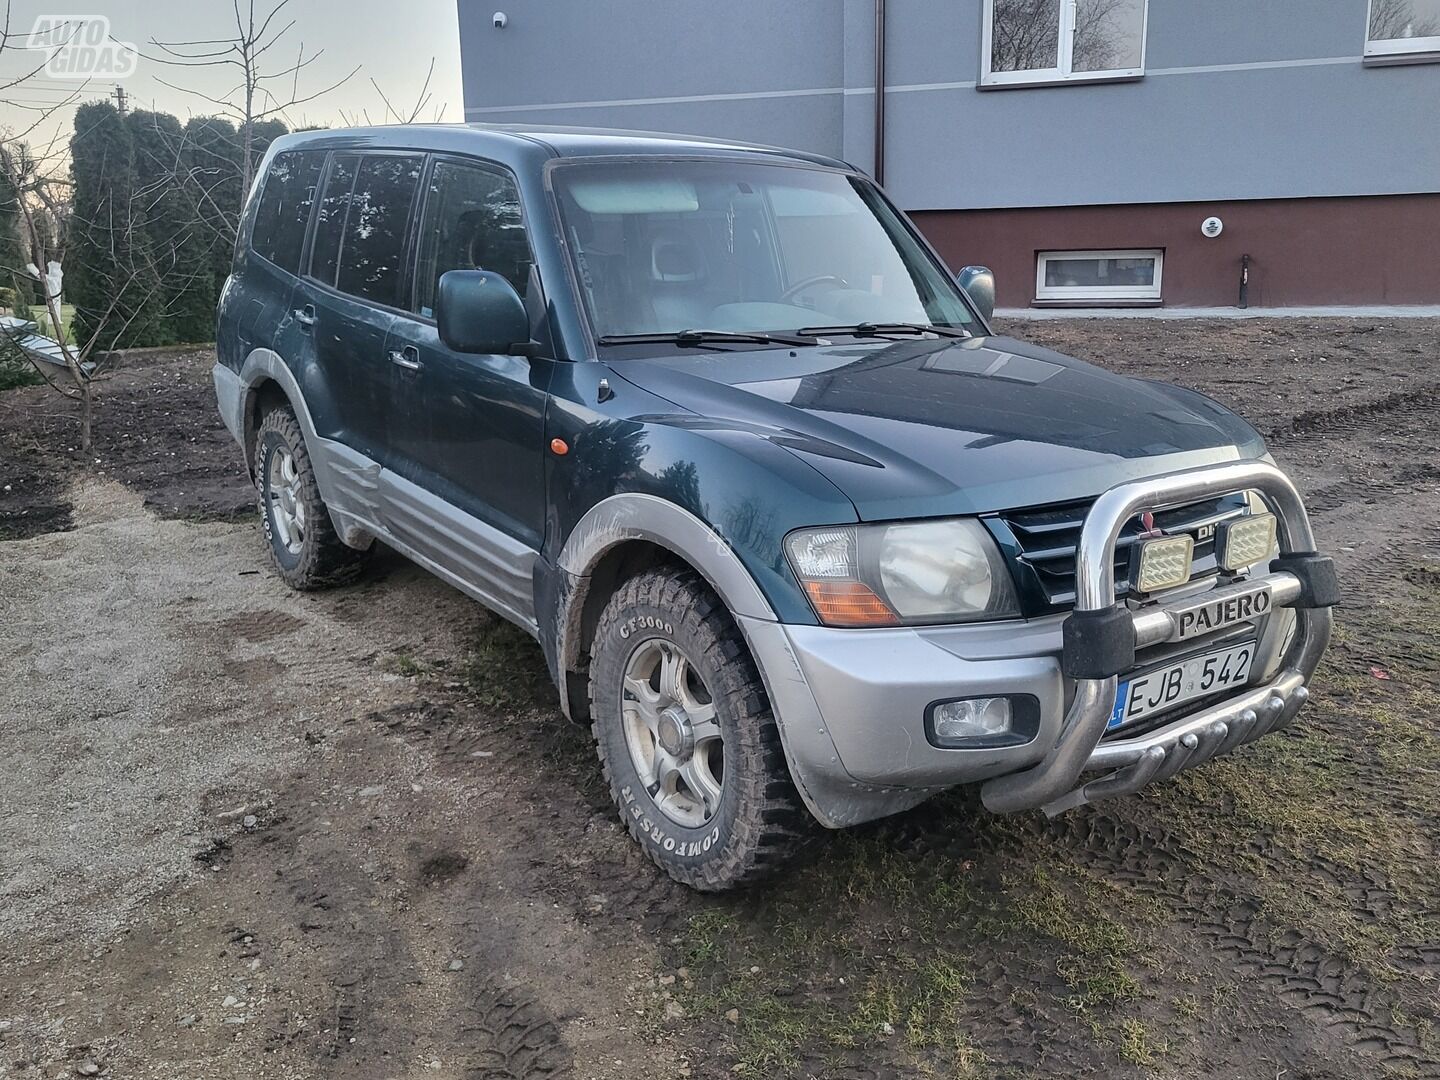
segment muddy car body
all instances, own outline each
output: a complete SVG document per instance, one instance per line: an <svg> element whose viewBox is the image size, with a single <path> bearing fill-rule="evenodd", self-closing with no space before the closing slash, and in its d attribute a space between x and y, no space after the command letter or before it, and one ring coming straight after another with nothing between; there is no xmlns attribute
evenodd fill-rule
<svg viewBox="0 0 1440 1080"><path fill-rule="evenodd" d="M967 268L970 296L874 185L842 163L788 151L671 137L571 130L413 127L290 135L271 147L244 216L234 271L219 304L219 408L251 464L274 565L297 588L346 581L379 539L536 635L570 718L592 724L620 814L640 843L673 876L703 889L734 886L777 864L812 818L840 828L906 809L949 786L978 783L991 810L1061 809L1135 790L1291 722L1328 638L1336 585L1294 489L1250 426L1208 397L1124 376L990 332L984 273Z"/></svg>

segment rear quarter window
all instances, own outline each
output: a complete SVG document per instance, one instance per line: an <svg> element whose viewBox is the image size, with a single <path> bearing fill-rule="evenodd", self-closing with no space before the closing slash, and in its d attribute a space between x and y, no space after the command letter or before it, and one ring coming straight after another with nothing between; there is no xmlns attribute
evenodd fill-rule
<svg viewBox="0 0 1440 1080"><path fill-rule="evenodd" d="M298 272L307 225L325 156L324 151L292 151L278 154L267 172L251 235L251 247L256 253L291 273Z"/></svg>

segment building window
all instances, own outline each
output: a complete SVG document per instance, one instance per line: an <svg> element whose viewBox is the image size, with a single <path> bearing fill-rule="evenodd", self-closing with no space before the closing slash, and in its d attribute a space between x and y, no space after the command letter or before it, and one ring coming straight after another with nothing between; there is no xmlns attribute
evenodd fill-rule
<svg viewBox="0 0 1440 1080"><path fill-rule="evenodd" d="M1092 81L1143 76L1148 0L985 0L982 86ZM1374 0L1378 4L1395 0ZM1423 4L1438 0L1417 0Z"/></svg>
<svg viewBox="0 0 1440 1080"><path fill-rule="evenodd" d="M1157 302L1161 299L1163 252L1159 250L1128 250L1124 251L1072 251L1040 252L1037 262L1036 300L1105 303L1117 301L1130 302L1144 301Z"/></svg>
<svg viewBox="0 0 1440 1080"><path fill-rule="evenodd" d="M1370 0L1366 58L1423 59L1440 59L1440 0Z"/></svg>

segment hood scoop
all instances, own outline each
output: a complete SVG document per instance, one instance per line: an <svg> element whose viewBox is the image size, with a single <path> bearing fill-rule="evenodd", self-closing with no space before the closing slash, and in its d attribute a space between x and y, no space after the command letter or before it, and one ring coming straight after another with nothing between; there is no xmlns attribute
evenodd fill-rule
<svg viewBox="0 0 1440 1080"><path fill-rule="evenodd" d="M732 432L754 435L791 450L871 468L883 468L883 464L873 458L834 442L809 434L791 429L736 419L705 417L687 413L643 414L632 418L638 423L660 425L699 431Z"/></svg>

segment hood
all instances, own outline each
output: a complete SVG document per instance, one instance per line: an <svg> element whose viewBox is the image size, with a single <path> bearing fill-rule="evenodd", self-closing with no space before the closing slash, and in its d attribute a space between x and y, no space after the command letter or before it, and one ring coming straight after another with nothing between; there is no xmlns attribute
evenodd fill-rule
<svg viewBox="0 0 1440 1080"><path fill-rule="evenodd" d="M1264 454L1264 444L1254 429L1215 401L1179 387L1126 377L1011 338L989 337L752 350L686 351L678 356L613 362L615 373L686 410L681 414L643 418L648 422L749 431L788 447L833 482L852 500L863 521L981 512L1090 498L1121 481Z"/></svg>

